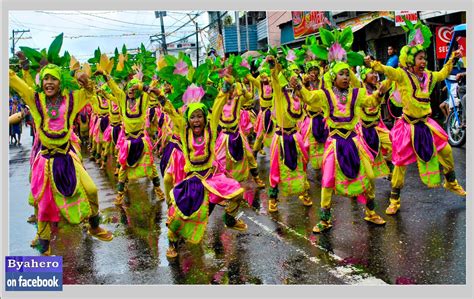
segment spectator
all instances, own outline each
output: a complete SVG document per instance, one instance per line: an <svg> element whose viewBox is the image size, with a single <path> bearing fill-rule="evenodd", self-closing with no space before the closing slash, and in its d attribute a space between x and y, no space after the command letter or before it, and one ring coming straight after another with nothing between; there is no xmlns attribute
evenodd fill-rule
<svg viewBox="0 0 474 299"><path fill-rule="evenodd" d="M456 79L459 83L457 92L459 97L461 100L461 104L464 110L463 110L461 122L463 127L467 126L466 125L466 72L461 72L456 75Z"/></svg>
<svg viewBox="0 0 474 299"><path fill-rule="evenodd" d="M448 85L450 85L449 91L447 90L447 86L443 87L442 91L447 91L447 96L446 100L439 105L440 108L445 118L444 123L443 121L444 125L447 122L448 118L450 112L453 107L453 100L456 105L458 105L459 101L460 101L457 95L457 92L458 86L457 82L452 82ZM453 99L452 101L451 97L452 95Z"/></svg>
<svg viewBox="0 0 474 299"><path fill-rule="evenodd" d="M397 69L399 62L398 56L396 54L396 50L393 46L389 45L387 49L388 57L389 55L386 65L388 66L390 66Z"/></svg>
<svg viewBox="0 0 474 299"><path fill-rule="evenodd" d="M20 123L10 125L10 144L17 145L21 145L21 122L18 122ZM18 102L18 99L14 98L10 107L10 109L9 116L10 116L17 113L22 111L21 107Z"/></svg>

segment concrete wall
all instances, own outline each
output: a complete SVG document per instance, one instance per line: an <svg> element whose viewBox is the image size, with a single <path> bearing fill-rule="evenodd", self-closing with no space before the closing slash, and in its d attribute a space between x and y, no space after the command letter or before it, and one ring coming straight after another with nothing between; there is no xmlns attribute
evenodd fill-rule
<svg viewBox="0 0 474 299"><path fill-rule="evenodd" d="M273 47L281 45L281 29L277 26L292 20L291 11L267 11L268 27L268 42L269 46Z"/></svg>

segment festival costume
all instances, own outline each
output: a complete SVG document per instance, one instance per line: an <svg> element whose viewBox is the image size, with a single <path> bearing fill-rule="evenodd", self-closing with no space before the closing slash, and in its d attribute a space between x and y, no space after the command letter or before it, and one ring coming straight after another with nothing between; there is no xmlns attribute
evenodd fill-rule
<svg viewBox="0 0 474 299"><path fill-rule="evenodd" d="M240 111L240 117L239 126L241 131L248 137L250 135L255 133L254 129L256 122L257 116L254 110L254 97L256 93L256 90L253 84L250 81L247 83L242 82L242 89L244 93L245 100Z"/></svg>
<svg viewBox="0 0 474 299"><path fill-rule="evenodd" d="M77 119L78 130L79 136L83 143L88 141L89 137L89 126L92 110L91 104L87 104L79 113Z"/></svg>
<svg viewBox="0 0 474 299"><path fill-rule="evenodd" d="M366 203L365 220L378 224L385 224L384 220L374 212L375 187L372 166L372 155L361 138L355 131L355 127L359 119L360 108L377 106L382 99L376 92L368 97L365 89L356 87L361 85L346 62L350 56L353 64L355 59L363 61L362 55L350 51L351 44L346 41L351 40L352 32L350 28L345 29L337 35L321 27L319 30L324 42L324 47L319 52L315 52L316 56L328 57L330 64L329 71L324 74L325 88L321 90L310 91L301 86L302 99L310 106L315 109L322 108L330 132L326 143L322 167L322 180L320 222L313 228L313 232L318 233L331 227L331 216L330 209L333 191L337 194L349 197L358 197L359 201ZM348 70L350 75L350 86L346 93L332 86L337 74L344 70Z"/></svg>
<svg viewBox="0 0 474 299"><path fill-rule="evenodd" d="M416 54L426 49L430 43L431 33L428 28L420 22L414 25L406 21L406 30L410 32L408 45L402 48L400 58L401 68L396 69L383 65L379 62L372 62L372 68L378 72L382 72L390 79L396 83L400 94L403 107L403 116L397 120L390 134L392 140L397 140L393 144L392 160L395 167L392 178L392 190L390 198L390 206L386 209L386 214L395 214L400 207L400 192L403 187L407 164L417 163L422 182L429 187L437 187L441 182L439 164L443 165L443 173L445 177L444 188L464 197L466 193L457 181L454 170L454 161L446 132L431 117L430 96L437 82L444 80L450 74L453 67L453 55L439 72L424 70L422 78L418 77L407 68L413 64Z"/></svg>
<svg viewBox="0 0 474 299"><path fill-rule="evenodd" d="M145 127L146 110L148 106L149 96L147 93L142 93L135 103L127 96L123 90L119 88L115 82L111 77L107 77L107 83L111 90L115 98L111 98L119 106L124 127L123 133L118 136L117 146L119 150L118 155L118 160L120 164L117 189L118 193L116 204L120 204L123 199L124 193L125 183L127 179L136 179L144 177L150 178L153 183L155 192L159 199L165 199L159 186L160 182L152 153L152 144Z"/></svg>
<svg viewBox="0 0 474 299"><path fill-rule="evenodd" d="M256 161L251 149L246 135L241 125L241 114L242 106L248 101L252 99L251 94L243 87L241 83L235 83L236 87L236 91L230 95L223 108L222 115L219 124L220 131L217 136L215 151L216 155L215 164L218 173L222 173L240 182L246 181L251 172L255 180L262 184L258 176Z"/></svg>
<svg viewBox="0 0 474 299"><path fill-rule="evenodd" d="M273 104L273 92L272 85L270 77L267 84L264 84L262 78L264 75L259 75L256 79L250 74L245 77L256 87L259 95L259 102L260 108L255 124L256 140L254 144L253 151L255 153L262 149L263 146L270 147L275 130L275 126L274 117L272 114Z"/></svg>
<svg viewBox="0 0 474 299"><path fill-rule="evenodd" d="M272 69L272 86L274 93L274 104L277 128L273 137L270 152L270 169L269 180L270 184L269 197L269 211L274 213L277 209L278 193L284 196L301 195L301 199L305 205L310 206L312 202L307 193L309 186L306 173L306 168L308 157L303 137L297 127L297 123L303 118L303 103L300 98L293 91L288 88L286 80L280 71L279 67Z"/></svg>
<svg viewBox="0 0 474 299"><path fill-rule="evenodd" d="M381 105L368 107L361 107L359 112L360 120L356 127L356 131L362 138L370 152L373 158L373 169L375 178L388 176L390 174L392 166L391 162L387 164L386 160L391 161L392 148L392 144L389 136L390 132L381 118ZM365 84L365 89L368 95L373 94L374 88L369 84ZM380 84L390 85L391 83L388 79Z"/></svg>
<svg viewBox="0 0 474 299"><path fill-rule="evenodd" d="M178 115L168 101L165 105L165 109L172 119L173 125L177 127L181 132L182 147L185 159L185 166L186 178L172 189L170 193L171 203L168 213L169 240L172 244L176 242L179 236L192 243L200 243L206 228L211 206L224 200L229 200L225 209L224 222L231 227L239 223L235 218L238 210L241 195L244 191L234 179L228 178L222 173L218 174L214 173L212 165L215 158L214 151L217 133L217 128L223 107L228 98L228 94L220 92L214 103L211 114L205 126L202 141L198 141L193 135L193 130L188 125L187 121ZM187 116L191 115L193 111L199 109L203 110L205 106L199 103L193 103L188 106Z"/></svg>
<svg viewBox="0 0 474 299"><path fill-rule="evenodd" d="M163 149L160 161L160 171L163 178L165 196L168 206L171 204L170 193L171 189L177 184L181 182L186 176L184 170L185 160L181 144L179 128L171 122L171 118L169 115L173 115L175 119L180 117L172 105L168 105L163 106L161 113L165 115L170 121L164 124L163 129L163 137L171 136L168 138L163 138Z"/></svg>
<svg viewBox="0 0 474 299"><path fill-rule="evenodd" d="M306 116L300 125L301 131L303 138L307 144L308 159L314 169L321 169L324 151L325 144L329 133L324 116L323 111L320 109L314 110L310 105L305 105ZM306 86L308 90L316 90L321 89L323 80L320 78L317 82L309 81Z"/></svg>
<svg viewBox="0 0 474 299"><path fill-rule="evenodd" d="M95 154L96 161L102 168L106 161L108 153L109 145L109 141L104 139L104 134L110 123L109 114L109 108L110 104L108 98L103 95L98 95L93 97L93 105L95 105L97 114L97 118L93 129L93 133L95 144Z"/></svg>
<svg viewBox="0 0 474 299"><path fill-rule="evenodd" d="M50 222L58 222L62 217L72 224L77 224L88 218L92 228L98 228L99 221L97 188L83 166L77 151L72 144L71 139L74 120L79 112L87 103L93 92L85 88L75 91L63 90L60 96L60 101L57 106L48 106L44 92L35 92L10 69L10 86L20 94L25 102L29 105L31 114L38 132L41 148L35 157L32 168L30 203L38 209L38 235L41 253L49 254ZM42 77L49 74L60 80L61 76L59 66L47 65L42 71Z"/></svg>

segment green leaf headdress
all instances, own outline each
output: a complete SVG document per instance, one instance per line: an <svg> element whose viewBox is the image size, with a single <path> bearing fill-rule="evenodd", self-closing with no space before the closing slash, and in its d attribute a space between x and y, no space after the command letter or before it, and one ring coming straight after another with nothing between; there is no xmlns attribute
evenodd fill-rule
<svg viewBox="0 0 474 299"><path fill-rule="evenodd" d="M363 65L364 61L364 57L360 54L352 51L351 49L354 38L353 37L353 33L351 27L347 27L341 31L342 30L334 30L330 31L320 26L319 31L321 40L321 44L315 44L310 47L316 57L322 60L327 60L329 63L329 71L325 75L325 80L329 85L340 70L348 68L351 66Z"/></svg>
<svg viewBox="0 0 474 299"><path fill-rule="evenodd" d="M414 58L418 52L423 51L428 48L431 42L432 33L429 28L420 21L418 21L414 26L410 21L403 17L406 26L401 26L408 34L408 44L401 49L399 59L400 63L403 67L407 67L414 64Z"/></svg>
<svg viewBox="0 0 474 299"><path fill-rule="evenodd" d="M207 84L207 83L212 65L212 61L207 61L195 69L193 67L189 58L189 60L183 56L177 58L167 54L164 58L166 65L159 70L158 74L159 78L168 81L173 87L173 93L167 97L176 109L178 109L187 104L200 102L204 104L208 109L212 107L214 100L218 93L216 88ZM180 55L185 55L184 53Z"/></svg>
<svg viewBox="0 0 474 299"><path fill-rule="evenodd" d="M36 78L35 82L39 91L42 91L41 83L42 79L40 74L36 72L42 65L53 64L59 67L61 71L60 74L61 88L63 90L74 90L79 88L77 82L69 73L69 66L71 58L69 52L65 51L63 56L60 55L60 51L63 43L63 33L56 36L48 48L48 50L44 49L40 51L27 47L20 47L21 50L30 63L31 75Z"/></svg>
<svg viewBox="0 0 474 299"><path fill-rule="evenodd" d="M71 59L69 52L65 51L63 56L60 55L60 51L63 43L63 32L54 38L54 39L47 50L43 49L40 51L27 47L20 47L20 50L24 53L26 58L30 61L31 73L36 78L35 82L37 91L42 91L42 80L45 74L49 72L56 75L55 77L61 81L60 85L61 91L79 89L79 86L77 82L70 73L69 66ZM40 65L45 65L40 73L35 72L42 66Z"/></svg>

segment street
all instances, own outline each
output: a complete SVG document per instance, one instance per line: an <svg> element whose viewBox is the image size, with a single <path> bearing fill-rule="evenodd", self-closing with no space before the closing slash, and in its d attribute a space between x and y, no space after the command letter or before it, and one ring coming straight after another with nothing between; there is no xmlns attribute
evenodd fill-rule
<svg viewBox="0 0 474 299"><path fill-rule="evenodd" d="M258 157L260 176L265 179L267 188L256 192L252 206L244 205L242 218L248 225L248 232L239 232L225 228L222 219L224 209L217 205L210 218L206 234L201 245L180 244L176 261L169 261L165 255L167 246L166 201L156 201L151 181L141 180L130 183L126 198L127 206L120 208L113 205L116 183L109 159L106 171L90 160L84 151L84 164L99 189L99 201L104 227L112 231L115 238L110 242L102 242L88 236L83 226L72 226L61 222L52 240L52 253L63 257L63 280L65 284L119 284L306 284L323 285L355 284L366 285L405 284L466 284L466 200L440 188L430 190L422 184L415 164L409 167L401 195L401 209L396 216L385 215L384 210L389 205L390 182L384 179L376 179L376 210L387 222L385 226L377 227L363 220L363 207L354 200L337 196L333 198L333 227L329 232L319 235L312 234L312 228L317 222L321 189L314 170L308 169L313 207L305 208L297 197L283 198L279 204L279 212L271 214L267 213L269 153L267 149L267 155ZM35 209L28 204L31 139L25 137L22 147L10 146L9 159L9 255L40 255L29 245L36 233L36 226L25 222ZM466 148L453 148L457 178L461 186L466 186Z"/></svg>

